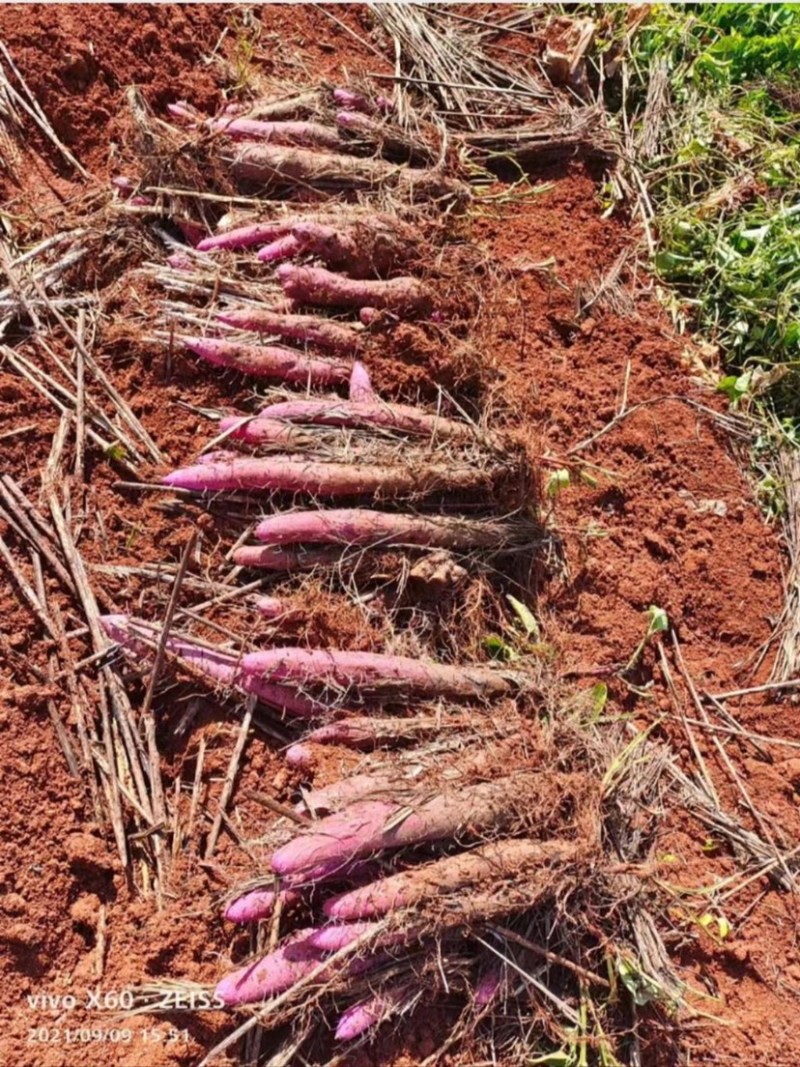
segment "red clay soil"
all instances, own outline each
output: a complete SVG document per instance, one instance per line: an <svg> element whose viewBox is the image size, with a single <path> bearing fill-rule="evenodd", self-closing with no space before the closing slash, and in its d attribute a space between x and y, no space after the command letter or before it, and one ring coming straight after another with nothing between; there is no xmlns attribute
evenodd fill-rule
<svg viewBox="0 0 800 1067"><path fill-rule="evenodd" d="M782 559L777 536L764 522L730 441L714 417L723 407L711 391L693 382L683 348L654 302L642 295L633 313L621 315L600 304L576 318L574 287L595 281L636 238L620 220L602 218L596 179L578 165L538 177L550 184L540 195L494 207L472 224L472 234L507 278L486 300L480 320L480 348L491 369L491 411L548 469L571 468L571 482L553 502L552 523L564 536L565 567L540 588L538 612L564 671L585 685L608 680L611 711L654 721L689 755L652 648L647 648L636 680L653 683L637 701L613 676L642 639L649 604L666 608L697 687L716 691L767 679L772 649L762 656L782 610ZM47 647L13 583L1 586L2 644L0 833L1 1063L14 1067L195 1065L232 1024L217 1011L117 1018L90 1000L97 991L107 1006L128 987L166 978L210 984L229 965L230 933L219 918L218 897L230 884L254 873L254 861L235 841L256 837L263 810L240 794L257 788L287 802L294 782L274 741L258 735L248 744L231 817L234 833L223 834L212 862L200 865L193 848L180 855L171 893L161 913L127 885L106 830L94 822L90 803L67 771L49 716L48 701L66 716L63 689L36 681L28 665L47 670ZM180 96L210 110L221 102L218 68L203 64L225 29L246 18L238 9L213 7L24 7L0 6L0 34L59 135L99 183L114 171L113 145L126 85L136 83L156 111ZM792 901L759 879L728 903L732 935L720 944L676 911L673 953L710 1014L724 1021L693 1028L686 1037L686 1063L800 1063L796 1018L800 971ZM201 417L176 405L221 406L236 401L224 384L179 362L167 377L162 358L116 343L111 329L96 347L109 373L166 454L183 461L210 432ZM381 62L316 7L258 8L255 24L229 34L220 46L234 61L244 37L258 33L252 68L289 82L356 76ZM90 564L177 560L190 532L186 517L176 518L154 498L130 498L111 488L117 476L96 456L91 464L82 551ZM35 496L58 419L32 388L0 363L0 466ZM771 763L747 745L730 749L750 796L775 836L790 847L800 833L800 772L787 747L767 748ZM213 813L238 727L204 700L189 730L165 743L166 776L191 787L200 745L206 746L203 803ZM659 848L665 882L707 885L735 869L723 849L708 850L702 828L688 822L664 826ZM6 181L6 209L12 216L56 212L84 187L49 144L32 142L39 161L22 188ZM322 596L313 615L312 640L375 648L381 638ZM793 700L747 699L736 712L745 727L799 740ZM380 1037L363 1063L414 1063L436 1050L436 1029L420 1023L405 1049L394 1036ZM105 588L118 607L136 612L146 595L137 580L114 577ZM726 807L742 806L702 735L700 742ZM364 12L336 9L363 36ZM625 403L625 417L580 451L575 447L608 426ZM254 627L243 608L231 624Z"/></svg>

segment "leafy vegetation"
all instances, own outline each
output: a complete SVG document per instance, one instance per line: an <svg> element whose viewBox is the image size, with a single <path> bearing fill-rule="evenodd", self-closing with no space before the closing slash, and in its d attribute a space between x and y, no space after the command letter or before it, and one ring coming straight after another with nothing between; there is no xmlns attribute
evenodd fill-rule
<svg viewBox="0 0 800 1067"><path fill-rule="evenodd" d="M606 37L600 48L623 50L624 76L606 88L607 102L617 110L627 134L630 157L653 236L656 272L680 297L672 305L676 321L718 346L728 372L719 383L735 405L767 400L785 434L797 442L800 423L800 80L800 6L789 4L690 4L654 6L633 32L626 29L627 7L608 9Z"/></svg>

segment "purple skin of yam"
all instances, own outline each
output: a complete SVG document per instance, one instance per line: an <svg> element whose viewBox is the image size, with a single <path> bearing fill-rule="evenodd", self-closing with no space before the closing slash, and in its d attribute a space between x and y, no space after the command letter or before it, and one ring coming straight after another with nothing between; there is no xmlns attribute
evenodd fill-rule
<svg viewBox="0 0 800 1067"><path fill-rule="evenodd" d="M387 989L367 1000L352 1006L344 1012L338 1021L335 1032L335 1038L340 1041L351 1041L361 1036L384 1021L402 1006L408 995L408 989L400 987L395 989Z"/></svg>
<svg viewBox="0 0 800 1067"><path fill-rule="evenodd" d="M363 362L357 361L353 364L350 378L348 396L350 401L360 403L376 403L380 401L373 387L369 373Z"/></svg>
<svg viewBox="0 0 800 1067"><path fill-rule="evenodd" d="M171 472L162 478L162 484L199 492L224 490L239 491L283 491L312 494L331 498L360 496L378 493L391 496L412 492L431 492L435 490L469 488L481 483L483 475L475 466L432 465L411 469L398 466L359 465L337 462L245 456L214 464L201 464Z"/></svg>
<svg viewBox="0 0 800 1067"><path fill-rule="evenodd" d="M244 691L254 694L263 702L295 718L317 718L330 712L328 706L298 693L293 689L263 681L251 675L243 676L240 671L239 660L229 654L205 648L170 634L166 646L168 651L180 657L214 681L227 687L236 685ZM142 656L152 655L153 651L146 643L137 640L137 629L152 642L158 642L161 631L150 624L121 615L101 616L100 622L108 636L113 640Z"/></svg>
<svg viewBox="0 0 800 1067"><path fill-rule="evenodd" d="M293 903L301 899L305 890L309 890L320 883L363 877L368 865L362 863L345 865L336 862L322 865L293 878L284 879L278 894L271 888L259 888L246 893L231 901L225 908L224 917L230 921L241 924L269 917L273 912L276 900L280 896L284 905Z"/></svg>
<svg viewBox="0 0 800 1067"><path fill-rule="evenodd" d="M319 267L298 266L284 262L277 268L276 275L286 295L302 304L316 304L324 306L361 308L369 306L390 310L398 314L429 315L433 309L431 295L425 286L413 277L400 277L387 280L362 280L352 279Z"/></svg>
<svg viewBox="0 0 800 1067"><path fill-rule="evenodd" d="M284 550L274 548L270 546L244 546L234 550L233 561L236 566L280 572L289 572L323 566L331 566L340 559L341 552L335 549L305 550L301 551L292 549Z"/></svg>
<svg viewBox="0 0 800 1067"><path fill-rule="evenodd" d="M316 930L307 938L307 944L318 951L328 953L337 952L359 938L378 928L379 923L361 922L349 924L331 925Z"/></svg>
<svg viewBox="0 0 800 1067"><path fill-rule="evenodd" d="M340 745L351 749L363 751L370 751L375 748L379 740L379 734L372 720L362 718L356 721L343 720L338 723L327 724L313 731L307 736L306 740L314 743L326 745Z"/></svg>
<svg viewBox="0 0 800 1067"><path fill-rule="evenodd" d="M275 852L272 857L272 870L281 875L293 875L307 868L332 859L354 859L368 855L382 838L382 831L389 818L399 810L397 805L381 801L361 801L351 806L346 813L339 813L326 817L315 824L315 833L296 838Z"/></svg>
<svg viewBox="0 0 800 1067"><path fill-rule="evenodd" d="M277 949L260 960L229 973L216 986L215 993L225 1005L230 1006L259 1002L282 993L319 968L325 954L309 943L309 937L319 931L314 928L308 928L296 932ZM346 973L353 975L366 973L382 961L386 955L373 955L365 958L349 960L345 965ZM329 973L327 969L320 972L321 980Z"/></svg>
<svg viewBox="0 0 800 1067"><path fill-rule="evenodd" d="M493 967L486 971L479 980L474 992L474 1002L479 1007L485 1007L498 997L505 984L505 975L502 967Z"/></svg>
<svg viewBox="0 0 800 1067"><path fill-rule="evenodd" d="M239 454L232 450L224 449L219 449L200 455L197 460L197 463L203 465L210 464L230 460Z"/></svg>
<svg viewBox="0 0 800 1067"><path fill-rule="evenodd" d="M255 537L269 546L300 544L333 544L351 547L382 547L413 545L424 547L467 548L495 543L496 533L493 528L439 518L374 511L370 509L339 508L313 511L307 510L273 515L261 521L256 528Z"/></svg>
<svg viewBox="0 0 800 1067"><path fill-rule="evenodd" d="M473 832L490 830L505 824L512 812L507 781L484 783L423 801L406 814L406 805L379 800L365 800L354 803L345 810L320 820L306 833L295 838L272 855L272 870L282 876L293 875L307 868L332 861L344 862L365 857L385 849L392 849L455 837L467 823ZM357 914L347 911L340 897L331 911L332 901L325 906L327 916L347 921L373 918L387 901L395 908L394 898L403 896L393 888L408 884L401 876L392 876L366 890L353 892L369 899L357 902L366 906ZM479 874L484 871L486 863L481 856L477 862ZM394 825L389 821L402 812L405 817Z"/></svg>
<svg viewBox="0 0 800 1067"><path fill-rule="evenodd" d="M194 266L192 259L185 253L180 251L171 254L167 259L168 265L174 269L181 270L191 271Z"/></svg>
<svg viewBox="0 0 800 1067"><path fill-rule="evenodd" d="M293 769L302 770L309 770L315 766L315 758L312 750L308 745L301 743L295 743L287 748L285 754L286 765Z"/></svg>
<svg viewBox="0 0 800 1067"><path fill-rule="evenodd" d="M169 636L166 646L168 651L179 656L212 679L227 686L235 684L238 670L237 660L231 655L202 647L177 637ZM148 645L137 639L140 633L150 641L157 643L160 637L159 628L124 615L107 615L100 618L101 625L110 638L140 655L154 654L154 650Z"/></svg>
<svg viewBox="0 0 800 1067"><path fill-rule="evenodd" d="M268 596L261 596L256 602L256 608L266 619L275 619L281 617L287 618L298 614L286 604L287 603L279 598Z"/></svg>
<svg viewBox="0 0 800 1067"><path fill-rule="evenodd" d="M320 954L315 950L302 948L304 940L314 930L308 929L298 932L286 943L260 960L226 975L216 986L215 994L227 1006L258 1002L286 991L318 966Z"/></svg>
<svg viewBox="0 0 800 1067"><path fill-rule="evenodd" d="M280 443L288 445L308 443L308 435L300 428L275 419L256 419L249 416L229 416L221 419L219 425L220 432L228 433L231 438L253 444Z"/></svg>
<svg viewBox="0 0 800 1067"><path fill-rule="evenodd" d="M397 780L387 776L357 774L321 788L307 791L305 795L305 803L300 806L301 811L307 809L316 814L342 809L354 802L391 789L397 785Z"/></svg>
<svg viewBox="0 0 800 1067"><path fill-rule="evenodd" d="M509 839L493 844L479 847L473 851L439 859L418 867L387 876L345 892L326 901L323 907L324 914L330 919L339 922L358 922L376 919L400 909L412 906L425 897L473 892L475 886L496 880L499 872L520 869L521 865L544 863L547 857L547 847L535 841ZM474 818L481 802L475 796L482 790L484 797L494 789L491 783L466 790L460 800L466 816L451 812L454 818ZM502 824L502 798L498 808L496 791L494 800L495 814ZM315 833L327 820L322 820L314 825ZM502 796L502 783L493 784ZM492 812L487 811L487 821L492 822Z"/></svg>
<svg viewBox="0 0 800 1067"><path fill-rule="evenodd" d="M351 90L343 88L338 88L333 90L333 97L334 101L339 107L367 114L373 114L376 109L372 103L364 94Z"/></svg>
<svg viewBox="0 0 800 1067"><path fill-rule="evenodd" d="M303 121L269 121L254 119L232 117L213 120L208 124L213 131L225 134L233 138L277 143L316 146L326 148L341 148L341 142L335 131L321 124Z"/></svg>
<svg viewBox="0 0 800 1067"><path fill-rule="evenodd" d="M404 433L428 437L464 437L474 433L468 424L438 416L408 405L390 404L380 401L366 402L310 399L306 400L288 401L269 405L260 411L258 417L249 423L249 435L259 434L259 424L264 421L282 420L313 425L346 426L357 428L377 427ZM227 423L224 419L219 425L227 429Z"/></svg>
<svg viewBox="0 0 800 1067"><path fill-rule="evenodd" d="M185 101L178 101L167 105L168 112L174 117L192 121L198 121L202 117L200 113Z"/></svg>
<svg viewBox="0 0 800 1067"><path fill-rule="evenodd" d="M224 911L224 916L227 920L239 924L251 922L270 917L274 909L276 901L280 895L283 905L288 905L300 899L299 892L292 890L283 890L277 895L273 890L263 889L258 889L245 894L231 902Z"/></svg>
<svg viewBox="0 0 800 1067"><path fill-rule="evenodd" d="M302 243L292 234L288 234L269 243L259 250L256 257L262 262L268 263L277 262L291 258L299 253L302 249Z"/></svg>
<svg viewBox="0 0 800 1067"><path fill-rule="evenodd" d="M244 674L281 684L331 684L341 687L392 688L434 696L499 696L509 691L510 681L489 668L429 664L413 658L376 653L335 650L310 650L302 648L281 648L246 654L242 657L241 668Z"/></svg>
<svg viewBox="0 0 800 1067"><path fill-rule="evenodd" d="M335 116L335 121L338 126L355 133L365 133L372 136L381 125L362 112L349 109L345 109L337 112Z"/></svg>
<svg viewBox="0 0 800 1067"><path fill-rule="evenodd" d="M351 354L357 350L360 342L358 329L339 323L331 319L309 315L296 315L267 310L238 308L218 313L217 318L223 323L240 329L275 335L332 349L341 353Z"/></svg>
<svg viewBox="0 0 800 1067"><path fill-rule="evenodd" d="M295 349L277 345L251 345L223 339L182 337L182 341L189 350L210 363L251 375L306 385L333 385L348 381L352 369L350 362L309 356Z"/></svg>
<svg viewBox="0 0 800 1067"><path fill-rule="evenodd" d="M243 249L275 240L291 231L292 224L291 220L276 220L252 224L235 228L223 233L204 238L196 246L198 251L229 250Z"/></svg>

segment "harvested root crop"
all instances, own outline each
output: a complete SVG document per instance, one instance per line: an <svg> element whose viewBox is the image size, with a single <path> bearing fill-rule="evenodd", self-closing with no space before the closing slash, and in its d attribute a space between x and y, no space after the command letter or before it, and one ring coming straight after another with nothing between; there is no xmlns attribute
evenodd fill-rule
<svg viewBox="0 0 800 1067"><path fill-rule="evenodd" d="M450 465L421 461L402 466L374 466L296 459L272 459L268 457L236 457L227 461L201 464L172 472L162 479L163 484L198 491L234 490L306 493L330 498L368 495L385 499L403 496L417 496L445 490L454 491L487 488L491 483L491 472L472 466L454 463Z"/></svg>
<svg viewBox="0 0 800 1067"><path fill-rule="evenodd" d="M398 277L386 280L353 279L321 268L283 264L275 272L286 295L301 304L331 307L349 307L353 308L372 307L390 311L402 317L423 317L431 314L434 306L433 294L425 284L412 277Z"/></svg>
<svg viewBox="0 0 800 1067"><path fill-rule="evenodd" d="M188 349L208 362L246 374L278 381L308 384L331 385L348 381L351 371L351 362L307 355L299 350L277 345L264 345L256 346L240 342L209 338L192 338L184 337L183 342Z"/></svg>
<svg viewBox="0 0 800 1067"><path fill-rule="evenodd" d="M429 438L474 438L478 432L471 424L435 414L407 405L385 403L379 400L369 401L326 399L283 401L262 408L257 417L245 422L243 416L225 417L219 425L222 430L235 429L232 436L255 443L270 437L260 435L272 433L271 424L278 420L294 423L383 430ZM242 424L234 429L237 419Z"/></svg>
<svg viewBox="0 0 800 1067"><path fill-rule="evenodd" d="M412 694L429 699L448 697L464 699L488 699L510 693L524 683L524 675L478 666L455 666L427 663L408 657L378 653L292 648L281 648L245 654L241 661L242 673L273 684L329 687L363 694Z"/></svg>
<svg viewBox="0 0 800 1067"><path fill-rule="evenodd" d="M322 543L366 547L410 546L433 547L467 550L475 548L496 548L533 541L533 531L522 522L516 525L493 521L483 521L439 516L407 515L363 509L330 509L292 512L270 516L256 526L255 537L268 545L287 545L303 543Z"/></svg>
<svg viewBox="0 0 800 1067"><path fill-rule="evenodd" d="M363 332L360 327L317 316L285 314L268 310L241 308L219 312L217 318L225 324L239 329L263 333L332 349L340 353L353 354L358 351L363 341Z"/></svg>
<svg viewBox="0 0 800 1067"><path fill-rule="evenodd" d="M346 922L374 919L398 910L417 906L428 901L435 907L446 894L460 894L479 885L497 890L507 879L522 882L553 862L564 863L574 858L577 853L576 847L566 842L543 842L514 838L487 844L468 852L446 857L424 865L415 867L337 896L326 902L323 909L328 918Z"/></svg>
<svg viewBox="0 0 800 1067"><path fill-rule="evenodd" d="M317 257L329 268L346 271L349 277L367 279L384 276L408 259L416 250L418 235L413 228L389 216L375 214L374 218L367 218L328 224L313 220L297 221L288 233L260 250L257 257L264 262L272 262L301 255Z"/></svg>
<svg viewBox="0 0 800 1067"><path fill-rule="evenodd" d="M240 180L268 187L312 189L331 192L344 190L363 191L377 191L381 189L396 189L399 195L415 200L432 200L449 197L461 200L469 196L468 187L434 170L416 169L376 159L367 159L334 152L316 152L308 149L266 144L246 144L229 160L233 174Z"/></svg>

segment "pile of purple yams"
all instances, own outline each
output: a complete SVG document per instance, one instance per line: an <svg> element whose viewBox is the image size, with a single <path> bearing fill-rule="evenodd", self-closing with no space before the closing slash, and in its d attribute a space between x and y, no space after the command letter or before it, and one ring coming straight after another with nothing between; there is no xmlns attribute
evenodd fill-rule
<svg viewBox="0 0 800 1067"><path fill-rule="evenodd" d="M370 326L413 318L443 322L434 281L409 271L422 262L422 238L413 217L371 207L390 188L408 200L460 187L439 170L424 167L433 153L409 150L407 162L385 161L378 153L387 143L395 153L404 136L385 115L387 104L342 89L333 95L342 106L333 128L291 115L279 121L235 113L205 122L183 104L172 112L205 135L216 134L242 180L280 187L298 206L218 232L171 256L173 267L191 274L203 257L224 257L229 275L244 256L249 270L262 269L269 300L210 307L214 336L181 338L187 350L210 363L282 386L282 396L254 411L223 417L213 451L163 479L168 486L200 493L266 494L254 545L238 546L232 558L241 566L281 572L343 564L349 551L452 552L478 557L531 547L532 525L492 516L497 480L509 476L509 451L473 423L435 410L385 401L375 394L369 376ZM291 823L281 818L270 831L276 843L267 875L229 900L225 916L236 924L277 917L282 925L303 922L267 955L222 978L216 993L229 1006L324 989L334 1000L336 1037L351 1040L415 1003L423 989L459 992L480 1010L507 991L503 966L467 936L489 921L539 904L580 850L562 834L571 781L529 756L528 770L509 777L506 765L522 723L516 696L527 687L526 674L491 665L440 664L400 655L284 646L238 655L171 632L165 648L197 675L257 699L302 728L286 757L294 768L308 769L314 742L374 751L425 737L425 753L393 752L391 761L322 789L306 791ZM159 627L123 615L103 619L108 636L138 656L152 651L160 637ZM319 192L335 175L337 195L348 175L360 202L302 203L309 186ZM280 598L263 597L257 607L278 621L294 609ZM374 155L347 153L369 134L375 141ZM532 822L532 810L552 816Z"/></svg>

